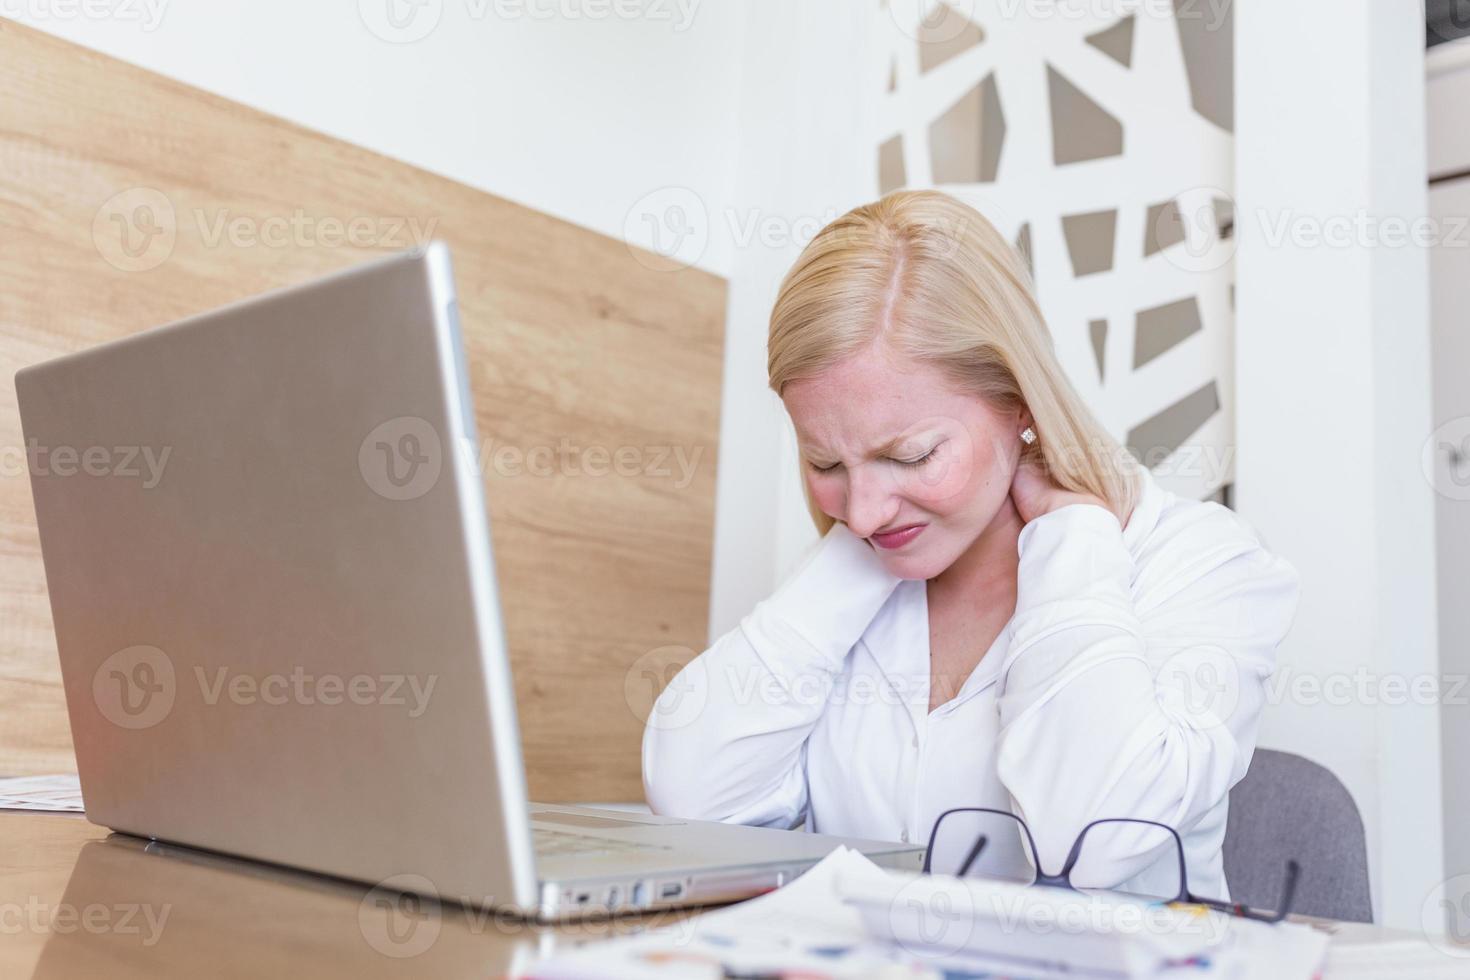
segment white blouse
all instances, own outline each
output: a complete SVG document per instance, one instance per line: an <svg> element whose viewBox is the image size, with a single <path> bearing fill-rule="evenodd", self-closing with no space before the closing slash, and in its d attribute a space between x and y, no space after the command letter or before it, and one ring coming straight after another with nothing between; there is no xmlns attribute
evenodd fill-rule
<svg viewBox="0 0 1470 980"><path fill-rule="evenodd" d="M1083 825L1100 817L1146 818L1174 827L1183 838L1190 891L1205 897L1229 898L1221 860L1229 790L1245 773L1252 756L1276 647L1290 627L1300 587L1294 568L1265 550L1249 524L1224 506L1177 497L1143 471L1141 496L1124 529L1110 511L1093 504L1068 505L1025 524L1020 537L1016 611L955 697L930 713L927 583L894 578L869 545L838 523L780 588L677 675L655 704L643 740L643 777L648 803L659 814L777 827L880 840L925 843L938 815L951 807L982 806L1016 812L1030 826L1044 871L1057 874ZM1101 870L1088 834L1088 883L1156 895L1177 884L1177 856L1157 849L1130 849L1116 836Z"/></svg>

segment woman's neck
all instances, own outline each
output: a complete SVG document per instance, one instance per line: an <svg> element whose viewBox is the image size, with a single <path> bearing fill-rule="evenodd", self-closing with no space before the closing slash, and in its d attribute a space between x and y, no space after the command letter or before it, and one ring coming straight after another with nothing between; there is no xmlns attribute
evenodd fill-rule
<svg viewBox="0 0 1470 980"><path fill-rule="evenodd" d="M965 552L930 582L930 589L943 593L976 596L1014 594L1016 586L1016 577L1019 561L1017 542L1024 523L1008 494L1002 506L990 523Z"/></svg>

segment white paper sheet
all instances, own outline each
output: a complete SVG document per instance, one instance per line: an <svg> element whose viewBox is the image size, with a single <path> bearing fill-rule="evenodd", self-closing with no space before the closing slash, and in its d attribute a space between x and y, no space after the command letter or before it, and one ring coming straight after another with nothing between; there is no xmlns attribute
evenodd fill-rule
<svg viewBox="0 0 1470 980"><path fill-rule="evenodd" d="M782 889L759 898L625 938L592 944L534 965L528 976L550 980L601 978L644 980L794 976L840 980L859 977L900 978L1022 978L1083 977L1089 972L1072 964L1062 973L1017 971L1015 960L1000 961L952 948L938 952L882 941L867 931L861 911L842 897L895 880L861 854L840 846L812 869ZM1180 963L1153 976L1205 980L1265 977L1308 980L1319 973L1328 937L1303 925L1274 926L1232 918L1228 924L1229 942L1196 959ZM1035 937L1039 947L1057 949L1056 935Z"/></svg>
<svg viewBox="0 0 1470 980"><path fill-rule="evenodd" d="M51 775L0 778L0 809L33 810L60 812L83 812L84 808L78 777L74 774Z"/></svg>

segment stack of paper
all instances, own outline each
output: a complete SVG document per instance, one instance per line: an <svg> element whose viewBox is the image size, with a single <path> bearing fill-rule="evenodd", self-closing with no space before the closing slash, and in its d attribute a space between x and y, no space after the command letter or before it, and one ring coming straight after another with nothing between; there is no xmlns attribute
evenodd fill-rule
<svg viewBox="0 0 1470 980"><path fill-rule="evenodd" d="M850 879L885 874L862 855L840 846L816 866L782 889L737 905L699 915L631 937L599 943L537 964L530 976L547 980L596 977L632 980L674 978L678 980L792 974L815 978L936 978L942 975L932 964L924 964L898 948L866 936L858 910L837 900L835 882L840 875Z"/></svg>
<svg viewBox="0 0 1470 980"><path fill-rule="evenodd" d="M1251 922L1210 911L998 883L883 871L857 852L841 846L795 882L769 895L627 938L601 943L546 960L531 975L547 979L600 977L633 980L664 978L799 976L806 978L1157 977L1257 977L1309 980L1320 973L1328 937L1305 926Z"/></svg>
<svg viewBox="0 0 1470 980"><path fill-rule="evenodd" d="M14 809L71 812L83 812L84 808L78 778L75 774L0 778L0 809Z"/></svg>

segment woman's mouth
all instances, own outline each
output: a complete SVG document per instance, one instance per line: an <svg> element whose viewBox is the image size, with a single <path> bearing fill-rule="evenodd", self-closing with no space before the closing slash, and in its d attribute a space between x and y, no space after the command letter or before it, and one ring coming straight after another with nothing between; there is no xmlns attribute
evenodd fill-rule
<svg viewBox="0 0 1470 980"><path fill-rule="evenodd" d="M869 539L876 545L885 549L896 549L902 547L915 538L928 525L920 523L906 526L888 532L874 533Z"/></svg>

